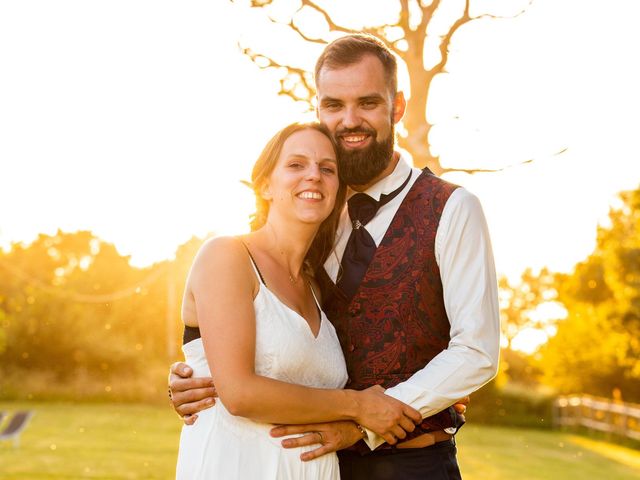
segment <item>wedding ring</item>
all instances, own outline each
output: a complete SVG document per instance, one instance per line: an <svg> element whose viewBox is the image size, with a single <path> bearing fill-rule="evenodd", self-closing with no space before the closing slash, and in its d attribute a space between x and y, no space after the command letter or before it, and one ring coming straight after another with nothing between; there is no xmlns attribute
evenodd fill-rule
<svg viewBox="0 0 640 480"><path fill-rule="evenodd" d="M323 445L324 445L324 441L322 433L318 431L314 432L318 435L320 439L319 443Z"/></svg>

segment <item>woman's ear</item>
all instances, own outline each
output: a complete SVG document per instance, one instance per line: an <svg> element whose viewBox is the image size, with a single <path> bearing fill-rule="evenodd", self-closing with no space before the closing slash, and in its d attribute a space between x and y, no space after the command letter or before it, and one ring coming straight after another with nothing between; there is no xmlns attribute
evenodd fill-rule
<svg viewBox="0 0 640 480"><path fill-rule="evenodd" d="M268 201L274 199L270 190L270 186L266 183L260 190L260 195L263 199Z"/></svg>

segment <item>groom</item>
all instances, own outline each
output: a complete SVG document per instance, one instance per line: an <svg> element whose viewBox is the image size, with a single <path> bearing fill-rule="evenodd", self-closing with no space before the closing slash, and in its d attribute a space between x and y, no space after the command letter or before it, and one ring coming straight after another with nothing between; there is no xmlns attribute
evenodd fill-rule
<svg viewBox="0 0 640 480"><path fill-rule="evenodd" d="M496 276L486 221L477 198L464 189L411 166L394 147L394 127L404 114L406 103L402 92L397 92L397 67L395 57L381 41L369 35L355 34L339 38L325 48L315 67L319 120L328 127L337 142L340 175L352 190L338 229L335 248L317 277L323 291L323 308L338 332L349 372L348 388L361 389L380 383L390 395L421 411L425 421L403 440L389 442L351 422L276 427L273 436L312 432L283 442L286 449L318 443L319 433L324 445L302 456L305 461L339 449L341 477L347 479L421 478L460 479L453 434L462 422L450 405L481 387L496 374L499 348L499 320ZM172 369L171 387L175 409L182 415L194 413L213 404L211 379L191 379L185 364L176 364Z"/></svg>

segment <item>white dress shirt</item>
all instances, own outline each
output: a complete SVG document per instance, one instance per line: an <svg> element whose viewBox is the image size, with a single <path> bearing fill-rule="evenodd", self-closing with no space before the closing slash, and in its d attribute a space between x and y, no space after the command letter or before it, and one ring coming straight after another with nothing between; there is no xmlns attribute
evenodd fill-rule
<svg viewBox="0 0 640 480"><path fill-rule="evenodd" d="M385 393L417 409L424 418L435 414L476 390L493 378L497 371L499 352L499 314L496 273L487 224L479 200L464 188L456 188L445 204L436 233L435 244L435 258L439 267L447 316L451 326L449 346L404 382L387 389ZM378 247L397 211L421 171L411 167L401 156L394 171L364 192L379 201L381 194L388 194L399 187L411 172L411 177L404 189L388 203L382 206L366 227ZM324 266L331 279L335 282L346 245L352 229L346 206L339 221L335 250L326 261ZM372 450L385 442L381 437L367 429L368 436L365 440Z"/></svg>

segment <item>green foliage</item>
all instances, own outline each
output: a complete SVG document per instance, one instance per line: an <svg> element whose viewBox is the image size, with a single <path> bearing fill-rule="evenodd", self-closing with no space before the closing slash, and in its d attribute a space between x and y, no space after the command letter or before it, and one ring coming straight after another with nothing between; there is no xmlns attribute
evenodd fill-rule
<svg viewBox="0 0 640 480"><path fill-rule="evenodd" d="M499 386L494 380L471 396L471 400L466 417L471 424L481 423L514 427L541 428L545 429L551 428L553 395L542 392L528 385L517 385L512 383L505 386Z"/></svg>
<svg viewBox="0 0 640 480"><path fill-rule="evenodd" d="M59 397L66 398L147 398L160 395L169 363L177 360L181 329L180 306L186 272L201 241L195 238L179 249L176 260L158 263L146 268L131 267L128 257L120 255L114 246L99 239L89 232L64 233L59 231L54 235L41 235L30 245L13 245L9 252L0 253L0 341L6 335L6 347L3 352L0 342L0 390L5 398Z"/></svg>
<svg viewBox="0 0 640 480"><path fill-rule="evenodd" d="M610 396L614 388L619 388L625 400L639 402L640 398L640 189L620 194L621 206L610 211L609 225L598 228L596 249L585 261L576 266L573 274L558 277L557 286L560 301L564 304L568 312L567 318L558 324L557 333L541 351L540 367L544 373L543 380L562 393L584 392L596 395Z"/></svg>
<svg viewBox="0 0 640 480"><path fill-rule="evenodd" d="M6 315L1 309L0 311L0 354L5 350L6 346L6 336L4 330L5 326L8 325L8 321L6 319Z"/></svg>
<svg viewBox="0 0 640 480"><path fill-rule="evenodd" d="M499 282L499 294L502 338L507 342L507 349L511 348L512 341L520 333L527 328L542 329L549 326L551 319L542 318L537 311L541 305L556 300L557 292L555 288L555 275L544 267L537 275L530 269L526 269L521 276L520 281L512 285L506 277L500 277Z"/></svg>

